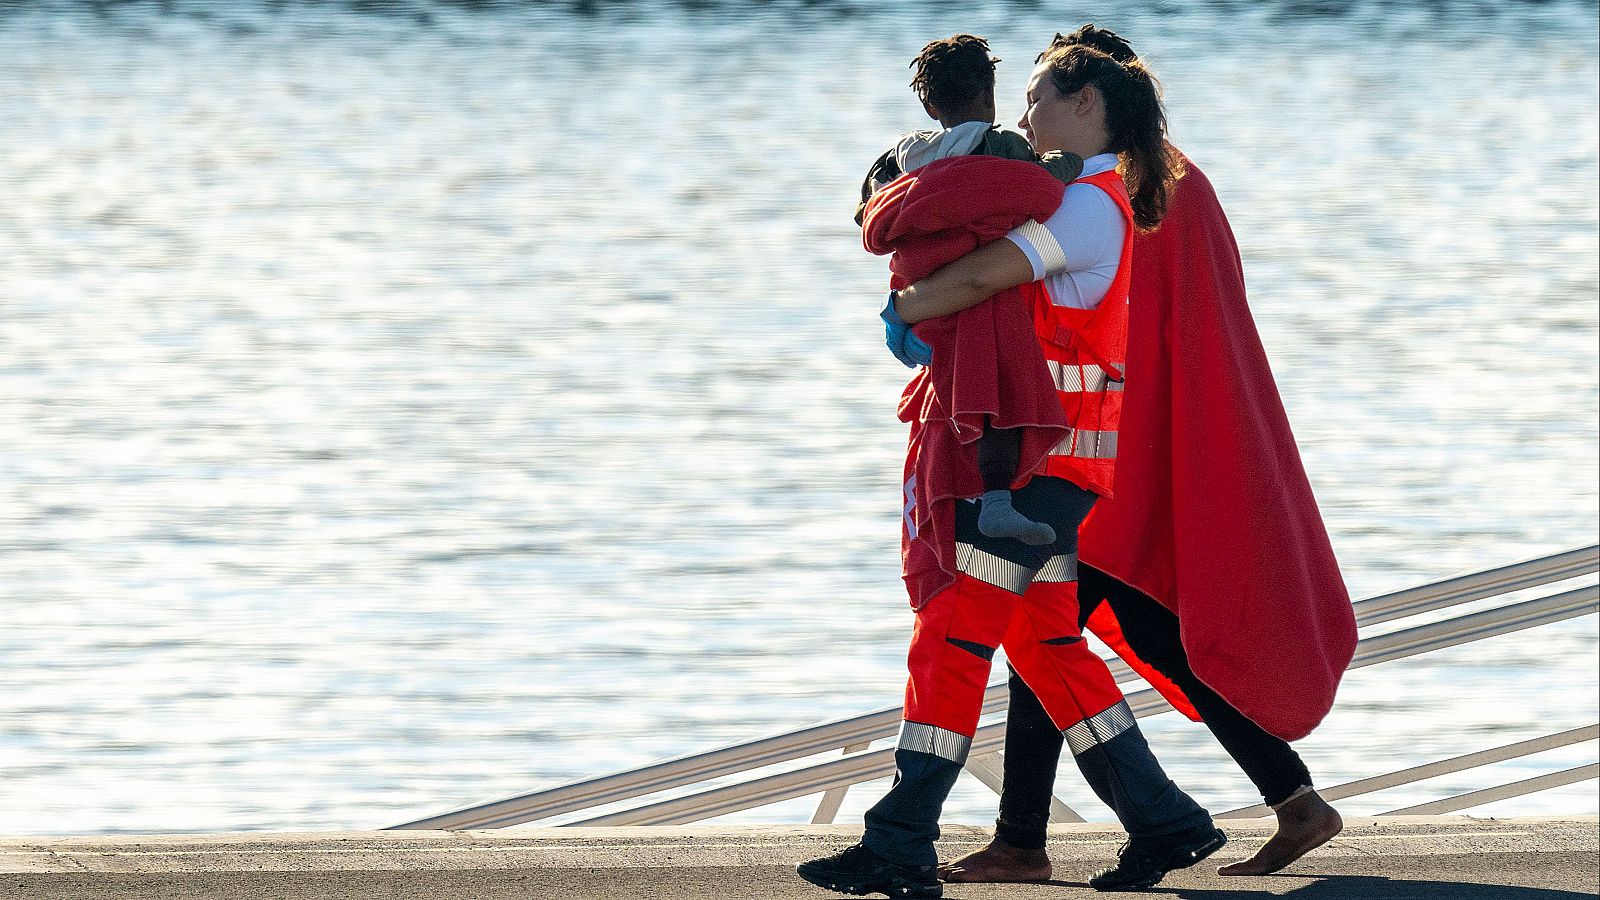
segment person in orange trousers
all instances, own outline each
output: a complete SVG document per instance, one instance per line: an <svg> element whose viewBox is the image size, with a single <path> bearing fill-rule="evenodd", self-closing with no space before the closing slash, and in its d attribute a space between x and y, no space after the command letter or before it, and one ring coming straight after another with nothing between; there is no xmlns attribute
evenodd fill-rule
<svg viewBox="0 0 1600 900"><path fill-rule="evenodd" d="M1084 171L1046 221L1028 220L1014 230L891 294L885 312L893 348L896 325L949 317L1022 285L1051 386L1069 427L1029 480L1013 492L1018 511L1053 528L1058 539L1042 546L982 535L971 499L955 500L952 533L943 529L935 500L958 495L934 486L951 455L920 466L951 429L943 418L915 417L907 468L907 581L917 613L895 785L866 815L866 831L858 845L796 867L802 879L849 895L883 891L893 897L938 897L943 893L935 871L939 813L971 747L993 653L1000 645L1036 693L1094 789L1113 807L1137 849L1089 882L1099 890L1140 889L1155 885L1168 870L1201 860L1227 842L1206 811L1173 783L1156 760L1104 662L1086 647L1078 622L1077 582L1078 529L1099 497L1111 495L1116 458L1133 234L1160 221L1174 172L1157 85L1148 71L1089 48L1072 47L1046 57L1029 81L1029 109L1020 123L1036 150L1069 152L1084 158ZM867 206L866 227L873 233L878 203L938 201L966 185L943 183L946 172L1017 166L1049 179L1026 164L997 160L953 160L929 165L888 187ZM913 561L945 558L942 552L914 553L933 534L951 550L955 571ZM936 339L937 328L923 332L933 350L929 369L937 374L955 349ZM913 381L906 400L923 399L937 375ZM911 403L924 411L940 404Z"/></svg>

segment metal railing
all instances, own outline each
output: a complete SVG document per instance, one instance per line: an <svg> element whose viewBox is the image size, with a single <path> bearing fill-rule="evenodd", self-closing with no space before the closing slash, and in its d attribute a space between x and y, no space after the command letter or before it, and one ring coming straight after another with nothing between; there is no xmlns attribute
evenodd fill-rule
<svg viewBox="0 0 1600 900"><path fill-rule="evenodd" d="M822 795L812 822L831 822L850 786L894 774L893 747L871 751L871 742L897 736L901 708L895 706L651 765L502 799L394 826L398 829L474 829L507 827L604 807L841 750L844 758L811 763L794 769L563 823L568 825L683 824L818 793ZM1361 640L1350 668L1365 667L1599 612L1600 586L1591 584L1540 598L1498 606ZM1591 545L1370 598L1354 604L1358 625L1364 628L1600 572L1600 545ZM1318 790L1329 799L1350 797L1598 738L1600 724ZM1453 811L1596 777L1594 765L1575 768L1387 813L1426 814ZM999 790L999 755L1004 739L1003 721L978 729L965 768L992 789ZM1168 712L1172 708L1152 689L1129 694L1128 701L1138 718ZM1004 711L1008 693L1004 681L997 681L985 692L984 716ZM1052 808L1054 821L1082 821L1082 817L1056 797ZM1107 661L1119 684L1138 678L1120 659ZM1223 813L1224 819L1268 815L1266 807L1254 806Z"/></svg>

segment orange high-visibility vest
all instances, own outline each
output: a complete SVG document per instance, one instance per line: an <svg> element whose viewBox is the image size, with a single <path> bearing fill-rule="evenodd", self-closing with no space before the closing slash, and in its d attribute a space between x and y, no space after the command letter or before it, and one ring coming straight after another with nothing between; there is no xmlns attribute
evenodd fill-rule
<svg viewBox="0 0 1600 900"><path fill-rule="evenodd" d="M1065 478L1101 496L1111 497L1122 405L1128 325L1128 302L1135 229L1130 199L1124 181L1116 169L1077 179L1106 191L1124 215L1124 238L1119 266L1107 293L1093 310L1054 305L1043 282L1034 282L1021 288L1032 308L1036 332L1071 431L1048 456L1042 474Z"/></svg>

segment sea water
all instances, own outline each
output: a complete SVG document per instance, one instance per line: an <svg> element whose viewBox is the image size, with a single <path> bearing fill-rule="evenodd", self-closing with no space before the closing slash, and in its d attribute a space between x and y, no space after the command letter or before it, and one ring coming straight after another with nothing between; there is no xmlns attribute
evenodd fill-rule
<svg viewBox="0 0 1600 900"><path fill-rule="evenodd" d="M13 3L0 13L0 834L370 828L897 703L911 618L897 573L903 431L893 409L907 374L880 344L885 263L864 253L850 215L864 168L898 132L925 125L906 64L925 41L961 30L988 35L999 57L999 116L1014 122L1034 54L1087 16L1130 37L1164 81L1173 137L1214 181L1240 241L1254 313L1353 595L1360 597L1595 541L1597 526L1597 11L1595 3L1109 3L1065 15L1032 2L593 3ZM1299 746L1321 784L1337 783L1597 721L1596 619L1588 617L1350 674L1327 724ZM1216 810L1258 799L1204 729L1169 716L1145 722L1173 777ZM1345 802L1346 812L1371 813L1594 761L1592 743ZM1493 814L1596 813L1593 782L1484 807ZM965 781L946 809L950 821L986 822L995 798ZM804 821L814 798L738 815L737 821ZM1091 817L1106 817L1067 766L1058 793ZM883 785L854 789L839 820L852 821Z"/></svg>

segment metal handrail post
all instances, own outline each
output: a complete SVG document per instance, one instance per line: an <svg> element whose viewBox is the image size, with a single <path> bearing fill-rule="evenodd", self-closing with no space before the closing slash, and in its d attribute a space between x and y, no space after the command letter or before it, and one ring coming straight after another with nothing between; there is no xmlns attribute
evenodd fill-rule
<svg viewBox="0 0 1600 900"><path fill-rule="evenodd" d="M605 805L893 736L899 726L900 708L896 706L628 770L522 794L392 826L396 829L444 828L453 829L505 827ZM1360 625L1376 624L1545 583L1591 574L1600 569L1600 545L1592 545L1364 600L1355 605ZM1594 612L1600 587L1591 586L1548 597L1363 640L1352 669ZM1152 689L1128 695L1130 705L1140 717L1169 711L1171 707ZM987 686L982 715L993 715L1007 708L1008 692L1004 679ZM1107 660L1118 683L1137 677L1121 660Z"/></svg>
<svg viewBox="0 0 1600 900"><path fill-rule="evenodd" d="M1600 776L1600 764L1589 764L1472 792L1454 797L1403 808L1379 814L1383 816L1414 815L1439 815L1471 808L1504 799L1510 799L1541 791L1594 779Z"/></svg>
<svg viewBox="0 0 1600 900"><path fill-rule="evenodd" d="M1361 779L1317 790L1320 795L1329 801L1364 795L1432 778L1586 742L1600 738L1600 723L1518 742L1491 749L1480 751L1376 776ZM1220 819L1249 819L1267 815L1272 809L1263 803L1224 812L1216 817Z"/></svg>
<svg viewBox="0 0 1600 900"><path fill-rule="evenodd" d="M1415 627L1363 640L1350 665L1351 669L1374 665L1425 652L1451 647L1600 611L1600 585L1591 585L1561 593L1430 624Z"/></svg>
<svg viewBox="0 0 1600 900"><path fill-rule="evenodd" d="M1363 600L1354 604L1360 626L1370 626L1443 608L1594 573L1600 570L1600 543L1573 549L1549 556L1532 559L1467 574Z"/></svg>
<svg viewBox="0 0 1600 900"><path fill-rule="evenodd" d="M893 774L893 747L882 750L674 798L568 824L575 825L638 825L683 824ZM1593 586L1363 640L1351 668L1402 658L1470 640L1478 640L1594 612L1600 586ZM1143 718L1173 709L1155 689L1148 689L1126 696L1136 718ZM974 756L1004 747L1004 722L980 729L970 752ZM1456 639L1452 627L1470 636Z"/></svg>
<svg viewBox="0 0 1600 900"><path fill-rule="evenodd" d="M835 787L851 785L893 775L895 748L891 747L807 767L603 815L567 823L572 826L658 825L684 824L808 795ZM978 729L970 749L972 756L992 752L1003 746L1005 725L1001 723Z"/></svg>

